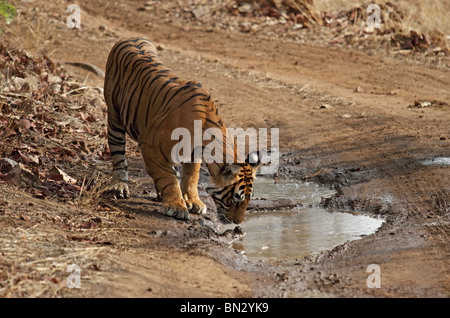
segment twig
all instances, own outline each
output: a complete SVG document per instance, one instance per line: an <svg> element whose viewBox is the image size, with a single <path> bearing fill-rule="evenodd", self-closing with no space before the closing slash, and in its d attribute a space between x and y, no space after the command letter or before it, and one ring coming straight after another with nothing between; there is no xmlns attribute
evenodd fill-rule
<svg viewBox="0 0 450 318"><path fill-rule="evenodd" d="M70 94L77 91L81 90L94 89L91 87L83 86L69 91L67 92L66 93L66 94Z"/></svg>

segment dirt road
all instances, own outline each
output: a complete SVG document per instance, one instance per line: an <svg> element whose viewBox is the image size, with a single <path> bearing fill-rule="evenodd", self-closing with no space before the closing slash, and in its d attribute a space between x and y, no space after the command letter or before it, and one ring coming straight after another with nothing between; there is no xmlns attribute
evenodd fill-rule
<svg viewBox="0 0 450 318"><path fill-rule="evenodd" d="M311 180L338 189L338 196L322 201L326 209L380 215L387 220L377 233L340 246L331 251L303 259L286 260L275 263L249 262L228 247L228 238L213 234L207 225L215 222L214 217L196 218L186 223L162 217L157 211L160 204L153 201L154 193L151 181L144 173L143 164L133 145L129 150L132 199L113 204L119 215L100 225L101 239L111 242L95 255L99 268L89 268L85 287L78 290L63 288L57 292L64 296L109 297L290 297L315 296L340 297L448 297L450 293L449 235L450 195L450 165L424 165L423 161L450 156L450 75L448 66L434 66L422 59L328 45L301 44L255 34L211 29L195 21L184 24L175 21L163 9L155 11L138 10L142 2L132 1L107 6L97 0L82 4L82 29L68 29L65 25L67 1L35 1L31 3L4 36L12 40L19 33L21 44L31 52L46 52L61 62L86 62L104 68L108 52L119 38L140 35L148 37L159 45L161 59L180 76L201 82L214 96L224 121L230 127L275 127L280 129L280 144L283 154L279 175ZM48 208L48 203L4 186L3 199L12 202L32 202L36 210ZM367 289L367 267L370 263L380 265L382 279L381 288ZM102 78L74 67L66 65L91 86L102 86ZM56 235L67 235L67 231L55 224L41 223L35 229ZM81 217L92 212L80 211L69 205L50 203L56 211L66 210ZM109 174L110 165L104 164L90 169ZM418 100L431 102L430 107L413 107ZM12 229L18 224L4 223L5 228ZM77 242L75 247L90 246L89 243ZM32 224L23 221L20 226L32 228Z"/></svg>

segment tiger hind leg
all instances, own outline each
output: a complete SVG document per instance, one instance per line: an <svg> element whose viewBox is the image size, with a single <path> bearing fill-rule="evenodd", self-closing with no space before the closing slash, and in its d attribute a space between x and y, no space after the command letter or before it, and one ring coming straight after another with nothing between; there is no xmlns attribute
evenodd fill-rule
<svg viewBox="0 0 450 318"><path fill-rule="evenodd" d="M145 163L147 172L154 181L155 187L157 191L161 196L162 204L160 211L165 215L168 216L183 220L189 220L189 212L181 192L177 177L170 163L165 160L162 155L158 154L154 149L141 146L141 150Z"/></svg>
<svg viewBox="0 0 450 318"><path fill-rule="evenodd" d="M201 163L185 163L182 165L181 188L182 194L190 213L199 214L205 214L207 209L206 205L200 200L198 193L198 186L199 174Z"/></svg>
<svg viewBox="0 0 450 318"><path fill-rule="evenodd" d="M108 194L112 195L118 199L128 199L130 196L128 185L128 167L126 158L125 153L126 145L125 132L121 126L112 122L108 122L108 143L113 163L113 168L112 181L110 185L107 190Z"/></svg>

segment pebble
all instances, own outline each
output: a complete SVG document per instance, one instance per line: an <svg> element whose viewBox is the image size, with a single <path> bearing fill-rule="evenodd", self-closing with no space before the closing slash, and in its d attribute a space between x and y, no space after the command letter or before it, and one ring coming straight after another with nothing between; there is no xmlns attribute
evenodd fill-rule
<svg viewBox="0 0 450 318"><path fill-rule="evenodd" d="M52 84L51 84L48 89L49 93L54 95L59 93L61 89L61 85L56 83Z"/></svg>
<svg viewBox="0 0 450 318"><path fill-rule="evenodd" d="M49 85L56 84L60 84L62 81L61 77L57 76L50 76L49 75L48 80Z"/></svg>
<svg viewBox="0 0 450 318"><path fill-rule="evenodd" d="M22 90L22 89L26 83L26 81L24 78L16 77L12 79L9 89L13 92L21 92Z"/></svg>

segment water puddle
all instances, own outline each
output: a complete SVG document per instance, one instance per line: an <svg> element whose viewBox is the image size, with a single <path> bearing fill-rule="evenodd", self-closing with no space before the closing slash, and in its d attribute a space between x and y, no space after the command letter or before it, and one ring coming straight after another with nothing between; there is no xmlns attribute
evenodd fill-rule
<svg viewBox="0 0 450 318"><path fill-rule="evenodd" d="M250 212L241 226L246 235L233 243L233 248L244 251L250 259L279 259L300 258L312 254L331 249L348 241L359 239L363 236L373 234L381 225L384 221L363 215L355 215L348 213L329 212L317 206L322 197L328 197L335 195L333 191L313 183L298 183L287 181L275 183L272 179L258 178L255 185L255 198L264 198L268 200L289 199L308 207L302 208L285 210L281 209L267 212Z"/></svg>
<svg viewBox="0 0 450 318"><path fill-rule="evenodd" d="M450 165L450 157L439 157L431 159L422 161L422 164L425 165Z"/></svg>
<svg viewBox="0 0 450 318"><path fill-rule="evenodd" d="M307 182L302 182L286 180L279 180L275 181L270 178L265 178L259 177L255 180L254 197L255 199L262 198L269 200L286 199L292 200L304 206L316 205L320 203L322 197L332 197L336 192L315 183Z"/></svg>

